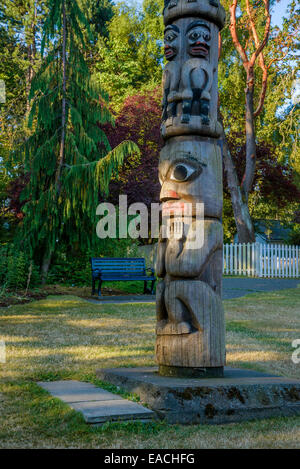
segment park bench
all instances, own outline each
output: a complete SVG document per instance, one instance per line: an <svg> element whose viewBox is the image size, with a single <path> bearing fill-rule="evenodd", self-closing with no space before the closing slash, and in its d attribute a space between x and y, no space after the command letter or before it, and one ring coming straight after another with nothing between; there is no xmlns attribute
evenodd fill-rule
<svg viewBox="0 0 300 469"><path fill-rule="evenodd" d="M95 285L97 280L99 280L98 291L98 296L101 296L101 286L104 281L144 281L144 293L148 293L154 294L154 287L156 279L153 269L146 269L145 258L91 258L92 278L92 295L95 294ZM147 282L151 280L151 287L149 291L147 288ZM146 274L148 270L151 274Z"/></svg>

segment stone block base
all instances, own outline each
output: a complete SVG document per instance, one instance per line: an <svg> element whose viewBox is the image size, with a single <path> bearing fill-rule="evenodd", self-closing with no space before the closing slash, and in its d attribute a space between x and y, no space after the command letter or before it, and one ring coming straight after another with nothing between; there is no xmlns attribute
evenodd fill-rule
<svg viewBox="0 0 300 469"><path fill-rule="evenodd" d="M104 381L118 386L128 391L133 392L140 396L141 401L148 404L151 409L161 418L170 423L192 424L203 423L209 423L218 424L278 416L285 416L300 415L300 381L241 369L224 368L224 378L180 378L160 376L157 368L139 368L101 369L96 372L98 378Z"/></svg>
<svg viewBox="0 0 300 469"><path fill-rule="evenodd" d="M200 368L184 367L173 366L159 365L159 369L158 372L160 376L174 377L183 378L204 378L223 377L224 373L224 367L204 367Z"/></svg>

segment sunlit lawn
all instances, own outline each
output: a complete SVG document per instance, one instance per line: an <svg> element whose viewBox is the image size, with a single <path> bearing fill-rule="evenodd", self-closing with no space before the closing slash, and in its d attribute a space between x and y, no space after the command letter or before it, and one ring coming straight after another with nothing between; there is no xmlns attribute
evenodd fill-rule
<svg viewBox="0 0 300 469"><path fill-rule="evenodd" d="M195 426L167 425L163 423L107 424L101 428L93 428L86 425L81 416L59 401L52 398L35 383L40 380L72 379L95 382L95 369L100 367L135 366L154 366L154 344L155 308L154 304L95 305L73 296L58 296L24 305L0 308L0 339L6 341L7 355L7 364L0 364L0 447L79 447L122 448L157 448L274 447L293 448L300 447L300 418L282 418L219 426L199 425ZM257 369L300 379L300 366L291 362L292 340L300 338L300 288L278 292L253 294L240 299L224 301L227 324L227 365Z"/></svg>

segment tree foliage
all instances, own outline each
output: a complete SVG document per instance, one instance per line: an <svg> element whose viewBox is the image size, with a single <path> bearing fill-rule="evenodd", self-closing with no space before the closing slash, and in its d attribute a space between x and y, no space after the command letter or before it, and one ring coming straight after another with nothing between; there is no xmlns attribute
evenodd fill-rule
<svg viewBox="0 0 300 469"><path fill-rule="evenodd" d="M18 158L24 165L24 172L30 175L29 181L21 195L25 203L22 209L25 214L20 235L23 244L42 265L46 275L53 254L58 243L64 242L67 248L76 243L89 248L96 238L92 235L96 225L95 213L99 198L99 189L102 194L107 193L109 181L113 173L117 171L125 156L138 148L131 142L122 142L112 151L105 134L98 124L113 123L113 119L108 109L107 95L92 80L84 56L85 41L82 29L88 30L88 22L75 0L49 0L49 11L43 30L41 49L42 54L46 53L41 67L33 78L29 98L33 101L28 123L33 132L22 147L14 155L14 161Z"/></svg>
<svg viewBox="0 0 300 469"><path fill-rule="evenodd" d="M108 26L109 33L108 38L102 38L98 41L99 61L95 66L94 75L96 79L109 94L112 108L118 112L127 96L132 95L146 88L153 89L161 82L163 53L163 36L162 1L144 0L142 10L139 11L124 2L115 7L115 14Z"/></svg>
<svg viewBox="0 0 300 469"><path fill-rule="evenodd" d="M295 1L291 1L284 17L282 28L272 26L268 43L264 50L264 58L268 72L266 94L263 110L255 121L256 136L257 140L266 142L275 145L278 159L293 166L296 171L300 153L298 136L299 132L299 104L292 103L292 90L299 72L299 37L300 11L299 7ZM245 122L244 118L245 110L244 94L246 73L241 64L241 59L233 44L229 28L229 18L227 13L227 22L225 27L222 31L222 51L219 64L219 90L221 110L223 116L225 129L240 135L244 134ZM238 36L247 46L252 53L254 45L251 39L247 22L247 16L243 10L238 18L237 29ZM257 86L255 87L254 102L257 108L261 91L262 71L257 61L255 68ZM258 31L262 34L264 23L262 16L258 22ZM229 11L230 0L223 0L224 7Z"/></svg>
<svg viewBox="0 0 300 469"><path fill-rule="evenodd" d="M119 194L126 194L128 197L128 203L143 202L149 209L152 202L159 202L160 185L158 179L158 167L159 153L163 143L160 134L161 111L160 107L161 95L160 90L156 89L153 91L146 91L127 98L116 120L115 128L109 126L106 131L109 140L112 146L119 144L123 139L129 139L137 144L140 149L140 155L134 154L126 159L122 168L119 173L118 177L113 180L110 185L110 198L114 203L118 203L118 198Z"/></svg>
<svg viewBox="0 0 300 469"><path fill-rule="evenodd" d="M67 7L66 64L65 70L66 88L63 92L62 13L62 0L2 0L0 8L0 79L6 80L7 102L0 105L0 226L2 243L11 240L14 226L22 224L22 236L34 254L37 264L42 262L43 253L51 248L63 260L67 251L74 257L94 243L95 210L99 197L117 202L119 193L127 194L129 203L141 201L147 204L158 200L159 188L157 173L159 150L162 144L160 137L160 87L163 62L163 0L144 0L141 8L133 8L125 2L116 4L110 0L64 0ZM299 99L293 99L293 89L299 73L299 4L291 0L280 28L271 24L270 38L264 50L264 58L267 74L264 106L255 122L257 161L252 190L249 194L249 210L252 218L278 218L292 222L299 210L300 164L299 137ZM222 34L222 51L219 64L219 89L221 113L238 179L241 184L245 163L245 85L246 73L239 55L233 44L229 28L229 6L233 0L222 0L228 19ZM246 0L240 0L241 10L237 16L237 37L251 54L255 47L245 12ZM227 241L233 236L235 226L226 178L224 178L224 210L223 223ZM264 73L258 59L255 66L254 106L259 104ZM265 27L260 1L253 4L258 33L261 38ZM129 139L141 147L141 152L125 153L134 147L126 144L120 149L117 145ZM101 252L114 252L117 244L102 243ZM11 150L21 146L26 140L26 145L14 154L12 164L8 164ZM40 54L42 36L45 40L44 59ZM66 130L61 159L62 127ZM62 126L62 110L65 97L65 124ZM126 164L115 173L124 156ZM112 114L117 116L114 128ZM31 105L30 126L27 125ZM109 187L110 196L104 195ZM29 91L32 83L32 89L29 102ZM108 94L111 99L108 111ZM111 153L111 147L119 149Z"/></svg>
<svg viewBox="0 0 300 469"><path fill-rule="evenodd" d="M239 1L240 10L237 9L237 0L225 0L225 7L230 10L228 22L222 33L223 44L219 68L221 113L225 132L224 138L234 135L242 146L246 141L246 163L243 175L238 175L226 142L224 142L224 162L226 169L226 176L230 192L240 241L245 242L254 240L254 232L249 211L249 194L253 187L255 172L257 142L263 142L275 148L277 160L282 164L292 165L296 171L295 157L297 144L298 123L295 119L297 112L297 106L291 106L291 86L295 78L294 68L296 60L295 55L299 42L295 17L299 16L295 2L291 2L283 28L270 27L270 20L268 0L256 3L249 0ZM293 180L297 183L297 175ZM245 132L246 140L242 136ZM265 41L269 36L269 42Z"/></svg>

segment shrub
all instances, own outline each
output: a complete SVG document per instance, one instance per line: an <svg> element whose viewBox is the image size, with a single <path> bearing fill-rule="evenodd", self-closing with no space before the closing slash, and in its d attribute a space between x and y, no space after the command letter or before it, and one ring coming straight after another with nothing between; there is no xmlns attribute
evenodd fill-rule
<svg viewBox="0 0 300 469"><path fill-rule="evenodd" d="M10 289L21 289L26 288L28 283L29 288L37 286L40 282L39 269L28 257L25 253L19 250L13 245L5 245L0 247L0 284L5 286Z"/></svg>
<svg viewBox="0 0 300 469"><path fill-rule="evenodd" d="M57 283L61 284L81 286L89 286L91 283L91 274L90 257L139 257L137 254L137 245L130 239L112 239L108 238L99 242L99 248L84 254L80 252L68 252L64 249L57 253L49 272L47 282L49 284Z"/></svg>

